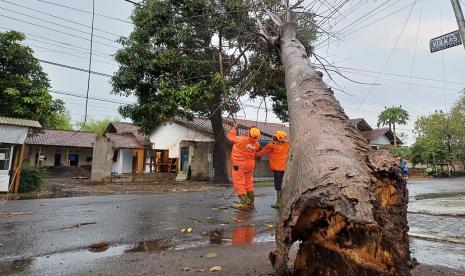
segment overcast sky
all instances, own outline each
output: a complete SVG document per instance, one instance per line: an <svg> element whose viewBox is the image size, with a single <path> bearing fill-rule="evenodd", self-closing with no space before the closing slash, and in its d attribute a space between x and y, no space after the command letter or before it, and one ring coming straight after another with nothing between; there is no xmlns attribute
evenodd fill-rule
<svg viewBox="0 0 465 276"><path fill-rule="evenodd" d="M375 128L377 115L387 106L401 105L407 109L411 116L409 125L398 127L409 135L409 142L413 141L412 129L416 116L429 114L437 110L448 110L459 95L459 91L465 87L465 50L463 45L432 54L429 49L429 39L458 29L450 1L426 0L394 0L388 1L354 0L323 25L324 30L335 32L338 39L332 38L329 43L322 43L327 37L323 36L317 44L317 54L325 58L335 66L341 67L341 73L354 81L378 85L362 85L333 74L336 84L328 79L328 84L336 88L336 96L351 118L363 117ZM90 14L50 4L54 3L90 12L92 8L92 0L0 0L0 32L12 29L26 33L28 39L25 43L33 48L37 57L43 60L64 64L80 68L87 68L90 31L91 18ZM133 5L122 0L95 0L97 13L115 18L121 21L100 16L95 17L95 28L94 59L91 70L111 75L118 68L111 56L119 46L116 40L118 36L127 36L133 27L128 23ZM111 87L108 77L91 75L90 97L108 99L118 103L89 100L89 118L99 119L118 116L117 109L119 103L133 102L133 99L110 95ZM87 83L87 73L42 63L44 69L48 74L54 91L69 94L85 95ZM84 113L85 99L54 93L54 97L63 99L71 113L73 121L82 120ZM343 2L338 0L318 1L306 1L303 6L316 3L312 9L323 15L328 14L330 8L319 3ZM253 119L257 118L257 108L246 108L246 118ZM278 121L275 115L268 113L268 121ZM258 118L265 119L265 113L262 109ZM259 102L249 102L257 107Z"/></svg>

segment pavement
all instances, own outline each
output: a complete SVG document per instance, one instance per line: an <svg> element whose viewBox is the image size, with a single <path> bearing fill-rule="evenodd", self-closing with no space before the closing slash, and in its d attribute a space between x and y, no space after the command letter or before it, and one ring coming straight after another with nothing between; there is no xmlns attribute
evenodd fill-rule
<svg viewBox="0 0 465 276"><path fill-rule="evenodd" d="M0 201L0 274L52 275L87 274L121 275L125 274L178 275L180 271L188 274L203 270L207 273L215 264L221 266L223 275L265 275L271 272L266 254L274 248L274 225L277 212L269 207L276 196L272 187L257 187L256 210L250 214L236 211L228 207L232 204L231 188L220 188L210 191L171 193L144 195L119 195L8 201ZM439 265L445 275L465 275L465 214L459 210L465 203L460 197L465 191L465 178L445 180L413 180L409 181L410 200L408 217L410 229L412 254L421 263L432 267L419 266L419 271L433 271ZM437 211L437 206L452 203L460 207L451 214ZM96 250L88 247L100 241L106 241L109 245ZM211 259L204 256L212 252L218 255ZM246 267L240 271L237 267ZM242 254L244 258L236 258Z"/></svg>

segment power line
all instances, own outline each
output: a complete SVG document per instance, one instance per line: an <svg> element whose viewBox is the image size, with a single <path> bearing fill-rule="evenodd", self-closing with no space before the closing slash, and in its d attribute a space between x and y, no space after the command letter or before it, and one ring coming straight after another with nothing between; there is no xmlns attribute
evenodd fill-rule
<svg viewBox="0 0 465 276"><path fill-rule="evenodd" d="M88 99L91 100L110 103L116 104L123 105L132 104L129 102L123 102L114 100L107 98L93 97L89 96ZM58 90L51 90L48 92L62 95L70 96L80 98L86 99L86 95L85 95L74 93Z"/></svg>
<svg viewBox="0 0 465 276"><path fill-rule="evenodd" d="M71 27L54 22L36 17L34 16L23 13L9 9L8 8L0 7L2 10L7 11L21 15L40 21L57 26L77 32L89 35L90 33ZM113 39L97 35L94 35L94 36L102 39L105 40L116 43L117 42Z"/></svg>
<svg viewBox="0 0 465 276"><path fill-rule="evenodd" d="M93 49L94 29L95 9L95 0L92 0L92 17L91 26L92 26L91 30L90 43L89 55L88 74L87 83L86 98L85 113L84 118L84 122L82 127L84 127L87 121L88 111L88 105L90 86L91 74Z"/></svg>
<svg viewBox="0 0 465 276"><path fill-rule="evenodd" d="M43 63L44 63L61 67L69 69L83 72L106 77L112 78L112 75L107 74L94 71L90 71L86 69L76 67L63 64L50 61L42 60L43 59L39 59L37 60Z"/></svg>
<svg viewBox="0 0 465 276"><path fill-rule="evenodd" d="M389 73L377 71L363 69L357 68L340 66L336 66L328 63L327 67L332 67L339 70L346 71L356 71L369 73L385 75L400 77L407 78L411 78L421 80L431 81L435 82L439 82L443 83L443 80L429 78L423 77L406 75L395 73ZM465 85L465 82L447 81L446 82L446 83L460 85Z"/></svg>
<svg viewBox="0 0 465 276"><path fill-rule="evenodd" d="M67 55L78 58L88 60L87 58L80 56L79 55L64 51L60 51L58 50L40 46L35 45L27 43L23 43L26 45L30 47L46 50L50 51ZM111 65L117 65L114 63L108 62L97 59L95 61L97 62L106 64ZM81 54L85 54L83 53L81 52Z"/></svg>
<svg viewBox="0 0 465 276"><path fill-rule="evenodd" d="M380 71L382 73L389 62L395 50L396 49L401 37L404 32L408 22L410 18L414 8L416 1L415 2L412 6L407 17L401 30L390 52L389 53L387 58ZM363 104L374 88L374 86L371 86L370 88L359 105L358 108L360 108ZM377 83L381 75L379 74L378 73L375 83Z"/></svg>
<svg viewBox="0 0 465 276"><path fill-rule="evenodd" d="M90 41L89 39L83 37L68 33L63 31L48 27L38 24L15 18L1 14L0 15L1 17L5 17L6 18L24 23L38 27L49 30L59 33L67 35L72 37L81 39L85 40ZM106 43L98 42L96 41L95 43L109 47L117 49L119 49L118 47Z"/></svg>
<svg viewBox="0 0 465 276"><path fill-rule="evenodd" d="M5 0L0 0L11 5L17 6L22 8L25 9L29 10L55 18L71 23L91 29L91 26L75 21L61 17L57 16L56 14L52 14L39 10L25 6L15 3ZM122 36L108 31L96 28L93 29L101 32L112 35L118 37Z"/></svg>
<svg viewBox="0 0 465 276"><path fill-rule="evenodd" d="M410 68L409 82L407 94L408 92L409 94L411 87L410 85L412 77L415 64L417 51L418 45L419 35L422 18L423 12L423 1L421 4L420 10L420 14L417 29L415 44L414 51L412 59L411 70Z"/></svg>
<svg viewBox="0 0 465 276"><path fill-rule="evenodd" d="M395 11L375 20L359 28L354 30L350 30L350 33L346 34L345 37L347 37L361 30L371 26L376 23L385 19L410 7L414 5L418 2L423 0L415 0L414 2L407 5ZM331 38L328 38L323 41L319 43L315 46L316 49L320 49L324 43L328 42L328 44L323 46L326 46L334 42L334 40L330 42ZM381 12L377 13L378 14Z"/></svg>
<svg viewBox="0 0 465 276"><path fill-rule="evenodd" d="M69 47L62 46L52 43L46 41L42 41L37 39L32 39L34 38L27 37L27 40L38 42L44 44L45 44L56 47L61 49L70 50L77 54L88 54L88 53L81 51L83 50L76 49ZM31 45L29 46L41 48L52 51L57 52L62 52L55 49L46 48L42 46ZM113 60L112 56L108 55L99 55L93 54L95 55L104 58L108 60ZM72 54L69 52L63 52L61 53Z"/></svg>
<svg viewBox="0 0 465 276"><path fill-rule="evenodd" d="M122 1L128 2L135 5L140 6L142 5L140 3L129 0L124 0Z"/></svg>
<svg viewBox="0 0 465 276"><path fill-rule="evenodd" d="M88 51L88 48L86 48L76 45L62 41L55 40L41 36L32 34L26 32L20 31L21 33L25 34L27 39L30 40L41 42L47 44L54 45L57 47L61 47L66 49L72 49L63 46L59 46L55 44L47 42L43 42L39 40L32 39L29 37L34 37L39 38L46 41L49 41L67 46L74 47L78 49L84 50ZM105 56L112 57L113 57L113 55L103 52L94 50L94 52L98 53ZM12 29L0 26L0 28L9 31L16 31Z"/></svg>
<svg viewBox="0 0 465 276"><path fill-rule="evenodd" d="M92 12L76 8L69 6L56 3L44 0L36 0L36 1L44 3L51 5L58 6L64 8L73 10L92 15ZM95 12L95 16L103 17L105 18L114 20L130 24L134 24L132 22L118 18L109 16L107 15L96 13Z"/></svg>
<svg viewBox="0 0 465 276"><path fill-rule="evenodd" d="M379 77L378 80L384 80L396 83L409 85L409 83L408 81L404 81L387 78L383 77ZM422 87L431 88L439 90L443 90L444 88L442 87L427 85L416 83L414 83L410 82L411 85ZM358 72L353 72L341 70L349 74L353 74L363 76L372 77L371 75L365 74ZM448 88L450 89L445 88L448 90L456 92L457 90L458 89L454 89ZM315 66L320 69L324 69L324 68L317 65ZM333 70L329 70L327 71L331 71Z"/></svg>

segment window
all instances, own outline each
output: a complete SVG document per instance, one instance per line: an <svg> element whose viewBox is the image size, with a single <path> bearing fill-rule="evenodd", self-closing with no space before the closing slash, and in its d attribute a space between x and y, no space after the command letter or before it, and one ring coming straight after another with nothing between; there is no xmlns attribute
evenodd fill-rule
<svg viewBox="0 0 465 276"><path fill-rule="evenodd" d="M0 148L0 170L9 170L10 162L10 149L8 148Z"/></svg>

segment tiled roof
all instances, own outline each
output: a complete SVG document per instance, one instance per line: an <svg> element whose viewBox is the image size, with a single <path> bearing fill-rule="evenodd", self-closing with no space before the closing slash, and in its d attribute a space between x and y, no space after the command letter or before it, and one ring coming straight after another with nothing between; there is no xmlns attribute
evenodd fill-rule
<svg viewBox="0 0 465 276"><path fill-rule="evenodd" d="M107 133L128 134L132 134L136 137L140 144L148 146L150 145L149 138L144 135L140 133L140 127L137 126L131 123L123 122L111 122L107 128L108 129L104 132Z"/></svg>
<svg viewBox="0 0 465 276"><path fill-rule="evenodd" d="M213 132L210 120L206 118L195 118L192 120L181 118L176 118L172 120L172 121L189 128L202 133L212 136ZM250 126L254 126L261 127L253 121L243 120L238 120L238 135L245 135L247 131ZM261 142L265 142L270 140L274 132L269 133L271 126L269 123L268 129L262 130L262 135L260 139ZM223 124L225 131L229 131L233 124L232 120L228 119L224 119ZM276 127L280 124L273 124Z"/></svg>
<svg viewBox="0 0 465 276"><path fill-rule="evenodd" d="M364 131L368 131L372 129L372 127L364 120L366 119L361 118L357 118L355 119L351 119L349 120L358 130L362 132Z"/></svg>
<svg viewBox="0 0 465 276"><path fill-rule="evenodd" d="M31 135L26 138L25 144L35 145L39 145L77 147L81 147L92 148L95 140L96 134L90 132L58 130L43 129L42 131L36 134Z"/></svg>
<svg viewBox="0 0 465 276"><path fill-rule="evenodd" d="M116 133L106 133L105 135L108 139L114 143L116 149L143 149L144 145L137 138L136 136L131 133L120 134Z"/></svg>
<svg viewBox="0 0 465 276"><path fill-rule="evenodd" d="M34 120L23 119L6 117L0 117L0 124L7 125L21 126L28 127L37 128L41 128L41 126L39 122Z"/></svg>
<svg viewBox="0 0 465 276"><path fill-rule="evenodd" d="M116 130L116 133L122 134L123 133L139 133L139 127L131 123L123 122L111 122L111 123Z"/></svg>
<svg viewBox="0 0 465 276"><path fill-rule="evenodd" d="M238 131L240 135L244 135L250 126L256 126L261 130L262 134L261 141L269 141L275 131L280 130L285 130L290 136L289 127L283 124L275 123L265 123L265 122L241 119L237 119L238 127ZM372 129L370 125L362 118L355 119L350 119L350 121L362 134L364 138L368 141L374 140L381 136L386 134L389 139L393 140L393 133L388 128ZM199 132L212 136L213 133L210 120L206 118L195 118L191 121L183 118L174 118L172 121ZM224 127L227 132L233 124L232 119L224 118ZM398 138L399 144L403 144Z"/></svg>
<svg viewBox="0 0 465 276"><path fill-rule="evenodd" d="M283 124L277 123L273 123L258 121L249 120L241 119L237 119L237 123L246 127L249 128L252 126L255 126L259 128L262 133L263 134L272 137L275 132L279 130L282 130L289 134L289 127ZM228 120L232 122L231 118Z"/></svg>

